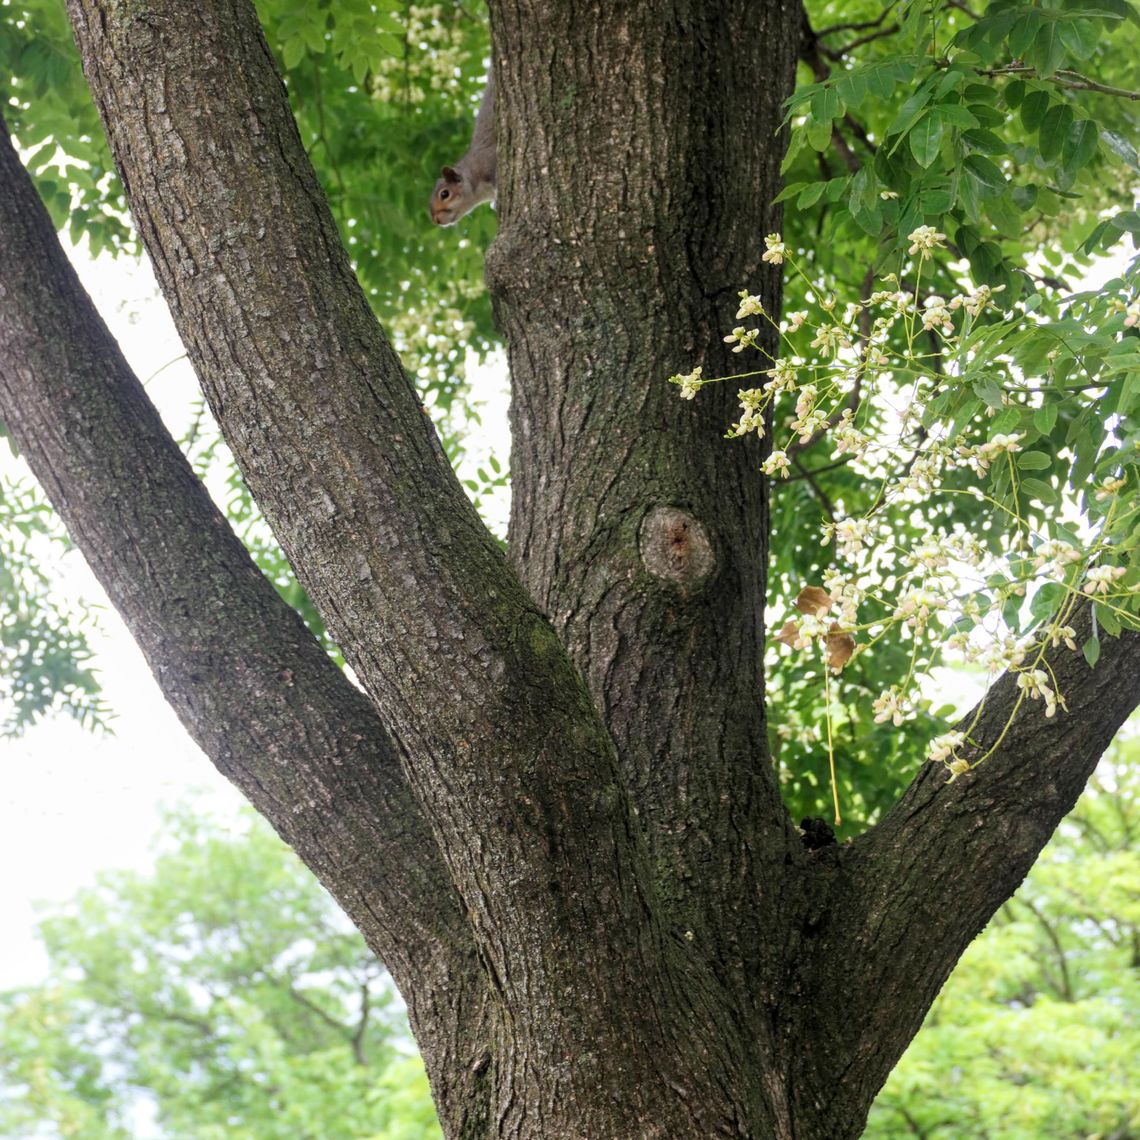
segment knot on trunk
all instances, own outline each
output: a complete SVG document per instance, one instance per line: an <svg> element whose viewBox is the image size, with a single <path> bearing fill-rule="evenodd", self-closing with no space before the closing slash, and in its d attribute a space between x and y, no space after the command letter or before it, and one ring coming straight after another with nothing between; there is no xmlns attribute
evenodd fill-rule
<svg viewBox="0 0 1140 1140"><path fill-rule="evenodd" d="M650 511L643 520L639 536L639 549L642 562L647 572L660 580L669 582L687 591L697 588L706 581L714 569L716 560L706 530L700 522L688 513L675 507L657 507Z"/></svg>

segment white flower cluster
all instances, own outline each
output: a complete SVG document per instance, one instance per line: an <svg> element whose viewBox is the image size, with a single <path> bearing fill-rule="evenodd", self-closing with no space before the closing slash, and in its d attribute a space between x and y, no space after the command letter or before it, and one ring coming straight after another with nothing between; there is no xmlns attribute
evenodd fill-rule
<svg viewBox="0 0 1140 1140"><path fill-rule="evenodd" d="M1109 594L1113 589L1115 585L1127 572L1125 567L1100 565L1090 568L1087 573L1082 588L1083 592L1091 596Z"/></svg>
<svg viewBox="0 0 1140 1140"><path fill-rule="evenodd" d="M746 348L758 348L757 339L761 331L757 328L748 329L743 326L736 326L731 333L723 338L724 342L733 345L732 351L739 354Z"/></svg>
<svg viewBox="0 0 1140 1140"><path fill-rule="evenodd" d="M821 545L826 546L834 539L839 550L844 557L850 560L855 560L874 534L874 526L871 519L846 518L834 523L825 524L822 528L822 538Z"/></svg>
<svg viewBox="0 0 1140 1140"><path fill-rule="evenodd" d="M1058 703L1058 698L1050 683L1051 678L1045 671L1039 668L1033 668L1017 674L1017 686L1032 699L1043 699L1045 703L1045 716L1049 718L1054 716Z"/></svg>
<svg viewBox="0 0 1140 1140"><path fill-rule="evenodd" d="M937 231L931 226L923 225L911 232L908 237L912 243L908 251L912 255L918 253L921 259L928 258L936 248L940 247L945 241L946 235Z"/></svg>
<svg viewBox="0 0 1140 1140"><path fill-rule="evenodd" d="M965 732L957 731L952 731L936 737L931 741L928 752L928 760L935 762L946 762L966 740Z"/></svg>
<svg viewBox="0 0 1140 1140"><path fill-rule="evenodd" d="M1033 553L1031 563L1035 570L1051 579L1064 580L1068 572L1068 567L1084 558L1084 552L1069 543L1054 539L1049 539L1040 543Z"/></svg>
<svg viewBox="0 0 1140 1140"><path fill-rule="evenodd" d="M789 472L789 460L785 451L777 449L772 451L768 458L761 463L761 471L768 476L779 475L786 478Z"/></svg>
<svg viewBox="0 0 1140 1140"><path fill-rule="evenodd" d="M1052 348L1035 378L1026 373L1000 336L972 336L973 323L998 307L1002 288L982 285L946 298L921 289L923 265L945 246L946 234L924 224L909 233L910 262L857 302L845 303L810 282L809 305L777 321L758 295L741 290L734 329L723 340L736 353L755 348L767 358L764 368L727 379L758 381L737 391L740 413L727 436L775 435L760 471L771 478L788 478L793 464L805 478L821 465L797 462L796 453L826 436L839 463L851 461L868 487L881 486L860 508L841 498L830 502L820 544L835 547L839 567L825 571L823 587L805 587L776 640L799 650L815 645L834 674L892 630L915 647L905 681L887 687L872 703L875 723L899 726L916 713L915 682L946 649L991 674L1012 671L1021 701L1041 701L1049 718L1065 705L1045 657L1046 649L1078 649L1069 614L1081 595L1120 613L1115 599L1137 592L1125 583L1126 567L1101 563L1120 556L1106 539L1078 540L1071 525L1044 532L1034 513L1022 518L1025 484L1049 467L1058 444L1040 424L1057 422L1050 389L1064 384L1061 348ZM948 534L923 536L920 524L893 533L886 519L921 519L924 503L934 494L967 496L988 504L1000 528L972 533L959 524ZM1055 619L1024 638L1005 631L1003 619L1044 582L1062 599ZM939 736L929 753L955 780L986 758L967 728ZM1101 476L1081 501L1094 523L1118 511L1131 474L1123 462L1114 475ZM764 263L800 268L779 233L765 237ZM1140 300L1121 296L1108 305L1126 328L1140 328ZM699 368L670 378L689 400L708 382ZM1010 316L1004 326L1024 340L1021 326ZM1008 533L1002 551L992 538L1004 526ZM983 415L996 419L986 440Z"/></svg>
<svg viewBox="0 0 1140 1140"><path fill-rule="evenodd" d="M785 246L779 234L770 234L765 237L766 252L762 256L762 261L776 265L783 264L786 252Z"/></svg>
<svg viewBox="0 0 1140 1140"><path fill-rule="evenodd" d="M1000 455L1017 453L1020 449L1020 442L1023 437L1023 433L998 433L985 443L973 446L961 445L956 448L958 457L966 461L978 475L985 473L993 461Z"/></svg>
<svg viewBox="0 0 1140 1140"><path fill-rule="evenodd" d="M755 432L759 438L765 435L764 422L764 413L769 399L762 389L753 388L738 391L738 397L742 411L741 419L731 426L727 434L727 438L737 438L751 432Z"/></svg>
<svg viewBox="0 0 1140 1140"><path fill-rule="evenodd" d="M678 374L670 377L668 382L679 385L681 389L680 394L682 399L693 400L702 386L710 381L702 379L702 366L697 366L692 372L685 374Z"/></svg>
<svg viewBox="0 0 1140 1140"><path fill-rule="evenodd" d="M910 714L911 708L897 685L893 685L874 700L872 705L875 723L883 723L890 720L893 725L897 727L901 726Z"/></svg>
<svg viewBox="0 0 1140 1140"><path fill-rule="evenodd" d="M743 319L753 316L767 316L761 300L758 296L749 294L747 290L743 290L738 294L741 303L736 314L736 319Z"/></svg>

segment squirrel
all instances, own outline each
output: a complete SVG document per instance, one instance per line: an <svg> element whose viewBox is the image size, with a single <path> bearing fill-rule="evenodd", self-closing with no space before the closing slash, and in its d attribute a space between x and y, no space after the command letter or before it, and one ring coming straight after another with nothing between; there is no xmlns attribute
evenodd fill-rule
<svg viewBox="0 0 1140 1140"><path fill-rule="evenodd" d="M482 202L494 200L496 195L496 153L493 79L489 77L477 114L471 143L466 153L453 166L445 165L431 195L429 210L433 223L443 226L452 225Z"/></svg>

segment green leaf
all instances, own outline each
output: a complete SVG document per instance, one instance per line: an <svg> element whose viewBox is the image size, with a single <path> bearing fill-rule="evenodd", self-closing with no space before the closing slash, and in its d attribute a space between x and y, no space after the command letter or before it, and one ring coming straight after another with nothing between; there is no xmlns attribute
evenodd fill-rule
<svg viewBox="0 0 1140 1140"><path fill-rule="evenodd" d="M1109 227L1109 220L1104 220L1097 224L1086 239L1081 244L1080 249L1086 254L1092 253L1097 247Z"/></svg>
<svg viewBox="0 0 1140 1140"><path fill-rule="evenodd" d="M282 57L286 69L293 70L305 56L306 52L305 41L298 36L285 42L282 49Z"/></svg>
<svg viewBox="0 0 1140 1140"><path fill-rule="evenodd" d="M1074 112L1068 104L1059 103L1050 107L1043 119L1038 132L1040 153L1043 159L1050 162L1058 157L1065 142L1074 119Z"/></svg>
<svg viewBox="0 0 1140 1140"><path fill-rule="evenodd" d="M1005 177L1000 168L991 160L980 154L970 154L963 161L963 169L971 175L984 188L987 194L1005 190L1007 185Z"/></svg>
<svg viewBox="0 0 1140 1140"><path fill-rule="evenodd" d="M1076 60L1084 60L1090 58L1096 50L1100 37L1098 30L1091 20L1075 19L1058 22L1058 33L1065 50Z"/></svg>
<svg viewBox="0 0 1140 1140"><path fill-rule="evenodd" d="M820 181L807 186L799 196L797 200L797 207L801 209L807 209L814 205L822 195L826 187L826 182Z"/></svg>
<svg viewBox="0 0 1140 1140"><path fill-rule="evenodd" d="M1140 154L1130 141L1113 131L1104 128L1101 132L1101 139L1109 150L1135 172L1140 174Z"/></svg>
<svg viewBox="0 0 1140 1140"><path fill-rule="evenodd" d="M1125 373L1121 394L1116 409L1120 415L1129 415L1140 403L1140 356L1134 361L1134 370Z"/></svg>
<svg viewBox="0 0 1140 1140"><path fill-rule="evenodd" d="M1010 433L1018 427L1021 415L1020 411L1013 406L1000 411L991 422L989 434L991 439L996 435Z"/></svg>
<svg viewBox="0 0 1140 1140"><path fill-rule="evenodd" d="M1100 643L1099 638L1095 633L1082 645L1082 653L1086 661L1090 667L1095 667L1100 655Z"/></svg>
<svg viewBox="0 0 1140 1140"><path fill-rule="evenodd" d="M1046 455L1039 451L1028 451L1018 455L1017 464L1018 468L1027 471L1035 470L1039 471L1049 469L1052 465L1052 460Z"/></svg>
<svg viewBox="0 0 1140 1140"><path fill-rule="evenodd" d="M899 110L893 124L886 132L888 136L896 134L906 134L923 113L931 98L931 91L925 85L908 98Z"/></svg>
<svg viewBox="0 0 1140 1140"><path fill-rule="evenodd" d="M1096 609L1097 617L1102 628L1111 636L1119 636L1122 628L1119 617L1110 606L1103 604L1097 604Z"/></svg>
<svg viewBox="0 0 1140 1140"><path fill-rule="evenodd" d="M1013 57L1023 57L1038 34L1041 24L1041 17L1035 9L1024 12L1015 22L1008 35L1008 48Z"/></svg>
<svg viewBox="0 0 1140 1140"><path fill-rule="evenodd" d="M912 155L922 168L928 168L938 156L941 146L943 131L942 121L933 113L929 113L919 120L909 133L909 143Z"/></svg>
<svg viewBox="0 0 1140 1140"><path fill-rule="evenodd" d="M811 99L811 114L816 121L830 123L842 113L839 98L834 85L825 85L816 91Z"/></svg>
<svg viewBox="0 0 1140 1140"><path fill-rule="evenodd" d="M773 200L773 204L779 203L794 197L807 187L815 184L813 183L796 182L786 185L784 188Z"/></svg>
<svg viewBox="0 0 1140 1140"><path fill-rule="evenodd" d="M1066 48L1061 36L1058 21L1049 20L1040 28L1026 56L1027 60L1037 71L1040 77L1045 78L1051 77L1066 61Z"/></svg>
<svg viewBox="0 0 1140 1140"><path fill-rule="evenodd" d="M1007 106L1012 110L1016 110L1020 105L1025 96L1027 89L1025 81L1018 79L1014 79L1006 85L1004 93L1004 100Z"/></svg>
<svg viewBox="0 0 1140 1140"><path fill-rule="evenodd" d="M868 94L868 83L865 73L857 70L843 75L836 85L837 95L848 108L857 109L861 106Z"/></svg>
<svg viewBox="0 0 1140 1140"><path fill-rule="evenodd" d="M1009 146L1005 141L991 131L983 129L974 129L963 132L962 139L973 148L987 154L1004 154L1009 152Z"/></svg>
<svg viewBox="0 0 1140 1140"><path fill-rule="evenodd" d="M1020 480L1020 486L1022 493L1028 496L1035 502L1053 505L1059 503L1059 496L1056 488L1040 479L1028 476Z"/></svg>
<svg viewBox="0 0 1140 1140"><path fill-rule="evenodd" d="M986 376L973 380L972 387L974 393L990 408L1001 408L1004 400L1004 392L1000 384L992 377Z"/></svg>
<svg viewBox="0 0 1140 1140"><path fill-rule="evenodd" d="M1034 412L1033 421L1035 428L1043 435L1050 435L1057 420L1059 406L1057 402L1051 401L1045 403Z"/></svg>
<svg viewBox="0 0 1140 1140"><path fill-rule="evenodd" d="M968 175L964 175L959 178L957 187L958 195L958 201L969 221L976 224L980 221L981 187L975 178Z"/></svg>
<svg viewBox="0 0 1140 1140"><path fill-rule="evenodd" d="M1098 145L1098 127L1091 119L1081 119L1072 124L1062 146L1061 161L1065 169L1074 173L1086 165L1096 152Z"/></svg>
<svg viewBox="0 0 1140 1140"><path fill-rule="evenodd" d="M833 125L831 120L818 121L814 119L808 123L805 132L808 144L815 151L822 153L830 148L833 135Z"/></svg>
<svg viewBox="0 0 1140 1140"><path fill-rule="evenodd" d="M1057 582L1046 582L1031 598L1029 607L1031 615L1039 622L1047 620L1055 613L1066 596L1067 591L1064 586Z"/></svg>
<svg viewBox="0 0 1140 1140"><path fill-rule="evenodd" d="M931 113L945 124L965 129L975 128L979 126L979 119L970 110L956 103L942 103L931 109Z"/></svg>
<svg viewBox="0 0 1140 1140"><path fill-rule="evenodd" d="M1135 236L1140 235L1140 212L1133 210L1120 212L1110 219L1110 224Z"/></svg>
<svg viewBox="0 0 1140 1140"><path fill-rule="evenodd" d="M1140 26L1140 15L1134 5L1126 0L1098 0L1092 7L1096 10L1108 13L1118 19L1127 19Z"/></svg>
<svg viewBox="0 0 1140 1140"><path fill-rule="evenodd" d="M997 108L981 103L970 103L968 110L982 127L994 127L1003 126L1007 120L1005 114Z"/></svg>
<svg viewBox="0 0 1140 1140"><path fill-rule="evenodd" d="M1010 193L1003 193L990 198L985 204L985 212L1002 236L1013 239L1020 236L1024 227L1024 215L1015 207ZM991 273L1001 265L1002 260L999 249L990 268Z"/></svg>
<svg viewBox="0 0 1140 1140"><path fill-rule="evenodd" d="M948 213L953 202L950 185L946 184L925 187L919 192L918 203L920 213L925 216L933 215L938 216ZM911 231L902 226L903 232Z"/></svg>
<svg viewBox="0 0 1140 1140"><path fill-rule="evenodd" d="M1026 131L1032 133L1038 130L1052 102L1052 98L1048 91L1034 89L1026 94L1020 104L1020 117L1022 124Z"/></svg>

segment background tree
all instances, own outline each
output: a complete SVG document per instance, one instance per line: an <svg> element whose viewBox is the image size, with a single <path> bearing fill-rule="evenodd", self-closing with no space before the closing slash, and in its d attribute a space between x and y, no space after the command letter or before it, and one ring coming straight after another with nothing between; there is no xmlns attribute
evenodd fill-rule
<svg viewBox="0 0 1140 1140"><path fill-rule="evenodd" d="M1042 658L1067 705L1064 717L1026 716L1015 676L996 683L969 729L984 765L948 785L941 764L924 767L899 803L853 845L805 845L782 803L760 694L769 503L756 442L720 443L735 400L726 387L684 404L661 380L679 367L726 375L736 358L722 340L743 282L777 313L781 283L761 236L778 229L779 126L801 49L817 82L794 107L792 167L806 147L839 155L848 172L795 191L837 256L817 270L841 283L905 249L910 225L942 223L978 276L1025 285L1025 209L1052 236L1082 178L1093 185L1083 215L1102 207L1108 144L1072 99L1120 94L1064 64L1100 58L1108 31L1135 15L1130 6L995 4L978 18L960 6L900 5L897 27L882 14L806 29L802 11L754 4L622 6L584 13L549 3L492 3L501 159L499 229L485 268L512 371L513 495L509 561L473 513L369 304L386 301L357 283L305 150L328 157L335 144L298 132L252 9L237 3L120 5L75 1L69 8L87 75L137 224L211 407L249 488L368 698L356 691L258 573L168 438L76 285L13 154L5 150L0 225L8 256L0 331L0 402L9 427L196 738L329 887L401 986L448 1136L850 1136L965 945L1015 888L1136 699L1137 641L1115 596L1073 615L1074 633L1098 667L1065 649ZM1047 383L1031 387L1005 367L932 396L923 431L947 418L982 442L1017 428L1049 473L991 484L1019 518L1056 515L1061 484L1088 504L1088 476L1128 467L1134 345L1125 306L1099 342L1066 309L1064 351L1024 349ZM348 4L310 17L286 9L277 33L295 101L307 55L337 55L347 97L392 103L352 45L378 14ZM1107 569L1128 570L1129 534L1089 509ZM818 542L786 529L772 567L785 595L780 556L817 566ZM1017 604L1016 579L994 587L1011 626L1027 634L1042 616ZM881 772L870 765L859 797L866 820L886 803ZM983 510L950 513L999 548L1005 532ZM878 680L853 701L842 736L858 742ZM1032 139L1003 159L1001 128L1014 108ZM20 81L9 104L25 146L34 92ZM86 160L96 202L113 193L96 146ZM1098 229L1093 244L1131 227L1127 211ZM848 56L869 43L886 57L848 68ZM810 467L803 479L821 503L836 502ZM881 133L854 118L854 108L891 119ZM358 211L340 213L351 252ZM869 477L849 465L847 497ZM890 680L891 643L876 649ZM819 801L807 780L791 794Z"/></svg>
<svg viewBox="0 0 1140 1140"><path fill-rule="evenodd" d="M439 1135L423 1071L383 968L313 879L271 832L250 818L227 828L183 810L164 819L162 846L153 874L109 873L42 922L40 932L51 963L46 984L4 997L0 1127L7 1136L50 1133L93 1140L132 1136L157 1125L163 1135L208 1138L339 1137L375 1140L419 1140Z"/></svg>
<svg viewBox="0 0 1140 1140"><path fill-rule="evenodd" d="M1135 739L1112 751L1117 764L1104 766L1074 813L1063 824L1014 898L1003 907L985 933L967 950L916 1039L873 1106L867 1135L890 1137L982 1136L1012 1140L1036 1137L1131 1136L1140 1125L1140 1101L1135 1082L1136 1035L1140 1027L1140 925L1140 856L1136 849L1139 799Z"/></svg>

